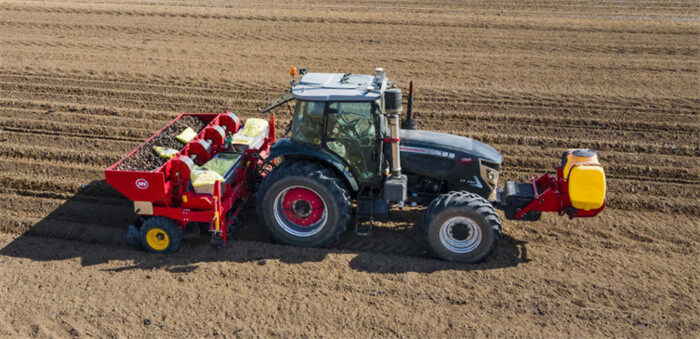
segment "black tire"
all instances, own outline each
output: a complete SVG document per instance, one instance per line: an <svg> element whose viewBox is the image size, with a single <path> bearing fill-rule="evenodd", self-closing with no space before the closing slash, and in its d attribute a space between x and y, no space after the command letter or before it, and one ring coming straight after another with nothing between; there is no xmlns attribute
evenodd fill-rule
<svg viewBox="0 0 700 339"><path fill-rule="evenodd" d="M142 243L139 229L135 226L133 225L129 225L126 232L125 237L126 241L128 245L134 248L140 248Z"/></svg>
<svg viewBox="0 0 700 339"><path fill-rule="evenodd" d="M422 226L423 237L427 247L435 256L450 261L469 263L473 263L481 261L489 255L497 245L501 232L501 225L500 220L492 204L482 197L471 192L458 191L441 195L433 200L423 215Z"/></svg>
<svg viewBox="0 0 700 339"><path fill-rule="evenodd" d="M156 216L145 221L141 227L140 234L141 244L146 251L157 253L173 253L178 249L182 238L182 231L173 220L165 217ZM149 237L149 232L154 231ZM157 241L153 242L155 236Z"/></svg>
<svg viewBox="0 0 700 339"><path fill-rule="evenodd" d="M280 243L303 247L321 247L326 246L338 238L345 229L350 218L350 202L345 184L337 177L333 171L315 162L301 160L292 162L286 162L279 166L263 179L257 195L256 208L267 231ZM297 225L287 217L286 211L291 213L289 209L282 208L282 203L286 201L286 193L294 189L300 189L309 190L317 196L323 205L323 209L315 208L310 210L323 210L322 215L318 221L308 227Z"/></svg>

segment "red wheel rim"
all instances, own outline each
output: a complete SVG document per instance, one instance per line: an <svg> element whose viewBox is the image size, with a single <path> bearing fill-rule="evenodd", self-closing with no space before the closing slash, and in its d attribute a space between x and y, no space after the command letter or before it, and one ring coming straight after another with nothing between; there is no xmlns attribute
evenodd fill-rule
<svg viewBox="0 0 700 339"><path fill-rule="evenodd" d="M318 194L312 190L302 187L298 187L292 189L285 193L282 200L282 207L285 215L289 221L299 226L307 227L316 223L321 220L325 207L322 200Z"/></svg>

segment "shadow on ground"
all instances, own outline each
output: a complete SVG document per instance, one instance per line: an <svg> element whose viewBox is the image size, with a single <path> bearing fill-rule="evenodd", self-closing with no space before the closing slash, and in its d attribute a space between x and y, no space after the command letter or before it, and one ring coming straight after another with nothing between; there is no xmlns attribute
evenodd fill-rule
<svg viewBox="0 0 700 339"><path fill-rule="evenodd" d="M243 216L241 226L232 232L231 240L221 248L211 248L208 235L183 240L179 251L169 255L152 254L129 248L124 239L125 229L137 216L132 212L132 204L102 180L87 184L77 193L49 213L41 220L0 250L0 255L43 261L48 261L78 258L84 267L119 260L131 263L114 271L163 268L174 273L190 272L197 269L197 262L258 262L262 264L267 260L277 260L287 263L318 262L324 260L329 253L342 253L354 255L349 264L354 270L377 273L432 272L442 270L461 270L465 271L512 267L528 261L525 243L505 235L493 254L480 264L458 264L433 259L425 250L417 225L423 209L415 208L390 212L389 222L377 223L371 236L359 236L354 233L354 224L329 248L299 248L276 244L264 233L256 215L252 210ZM54 241L53 239L68 240L73 241Z"/></svg>

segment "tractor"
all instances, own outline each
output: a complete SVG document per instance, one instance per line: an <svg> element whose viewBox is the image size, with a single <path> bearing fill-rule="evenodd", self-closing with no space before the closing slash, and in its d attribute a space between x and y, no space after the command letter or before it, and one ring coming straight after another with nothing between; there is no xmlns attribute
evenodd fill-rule
<svg viewBox="0 0 700 339"><path fill-rule="evenodd" d="M311 73L293 68L290 90L263 109L264 114L285 104L293 116L282 138L277 140L274 114L268 121L250 117L243 124L235 113L225 112L218 114L194 113L182 114L105 171L106 180L134 203L134 211L140 216L126 231L127 243L158 254L176 251L181 239L207 231L212 234L212 244L218 246L226 242L230 229L238 225L241 212L253 203L266 229L278 242L295 246L318 247L329 245L354 221L356 234L370 235L374 220L387 218L390 208L408 205L427 205L420 225L426 245L436 257L457 262L477 262L485 258L495 247L501 234L501 220L495 208L503 209L507 219L535 221L542 212L556 212L571 217L594 217L605 207L605 175L594 150L576 149L565 151L555 176L546 174L525 183L507 182L503 189L497 188L503 158L494 148L470 138L442 133L417 130L413 113L413 85L409 87L406 118L401 122L402 93L380 68L371 75L344 73Z"/></svg>
<svg viewBox="0 0 700 339"><path fill-rule="evenodd" d="M503 208L508 219L538 220L542 211L558 212L572 217L592 217L604 208L605 176L594 151L584 149L568 150L564 155L556 176L545 175L528 183L507 182L504 190L497 187L503 158L495 149L481 142L465 137L443 133L415 130L416 122L413 118L413 83L409 89L406 119L400 122L402 110L402 91L389 81L383 69L377 67L373 75L346 73L309 73L304 69L291 68L292 79L289 92L275 100L262 111L267 112L286 104L293 117L282 138L273 144L265 161L273 168L264 176L258 188L255 206L265 228L278 242L294 246L321 247L329 245L345 231L354 215L355 231L361 235L370 235L373 220L386 218L391 207L401 208L407 204L427 206L420 225L426 246L436 256L446 260L471 263L481 261L493 251L501 235L501 221L495 207Z"/></svg>

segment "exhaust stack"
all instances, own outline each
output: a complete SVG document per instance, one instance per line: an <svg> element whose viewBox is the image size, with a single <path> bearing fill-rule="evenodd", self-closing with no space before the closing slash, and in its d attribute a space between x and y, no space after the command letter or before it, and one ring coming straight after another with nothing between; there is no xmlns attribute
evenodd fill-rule
<svg viewBox="0 0 700 339"><path fill-rule="evenodd" d="M400 89L396 88L385 90L385 110L388 117L388 123L390 131L390 138L389 140L391 147L392 160L391 165L391 172L392 176L401 176L401 174L399 144L400 139L399 136L399 118L402 108L402 94Z"/></svg>
<svg viewBox="0 0 700 339"><path fill-rule="evenodd" d="M416 122L413 118L413 81L410 81L409 88L409 92L407 104L407 111L406 118L402 121L401 125L401 129L412 130L416 128Z"/></svg>
<svg viewBox="0 0 700 339"><path fill-rule="evenodd" d="M384 141L390 142L391 148L391 174L386 180L384 186L384 198L389 202L396 202L402 208L407 197L407 177L401 174L400 158L399 141L400 143L399 132L399 117L402 107L402 101L401 90L397 88L385 90L384 97L385 112L388 117L388 121L390 132L390 138Z"/></svg>

